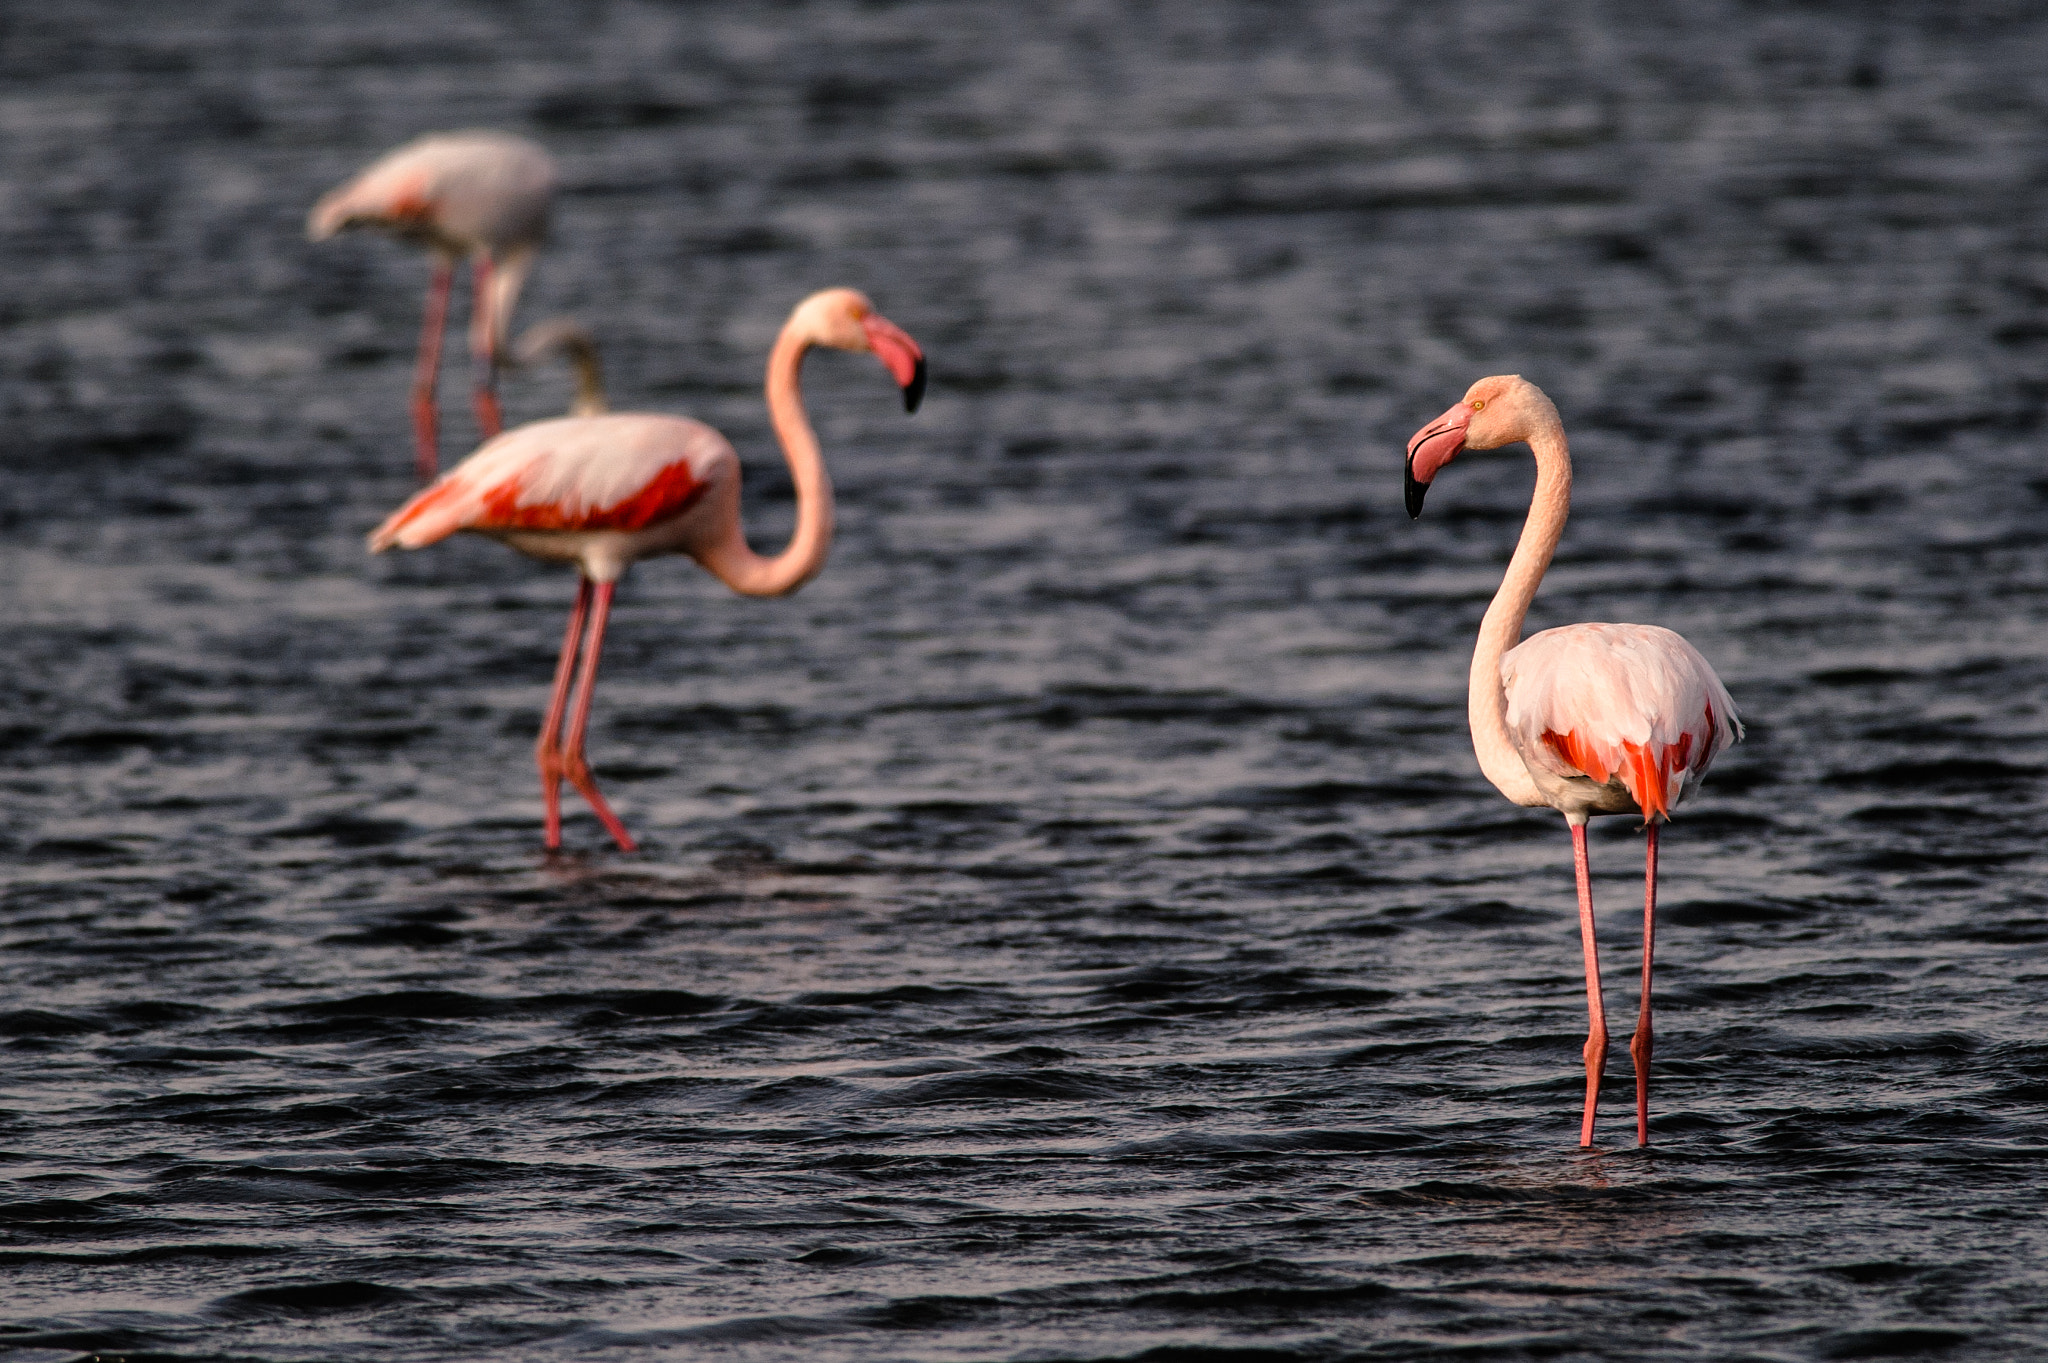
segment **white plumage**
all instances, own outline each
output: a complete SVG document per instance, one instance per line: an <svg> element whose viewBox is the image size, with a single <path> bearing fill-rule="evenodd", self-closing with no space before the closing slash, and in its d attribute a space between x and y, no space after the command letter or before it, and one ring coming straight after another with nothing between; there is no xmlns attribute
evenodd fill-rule
<svg viewBox="0 0 2048 1363"><path fill-rule="evenodd" d="M1551 629L1522 640L1519 634L1569 518L1572 467L1561 419L1549 398L1518 375L1497 375L1479 380L1450 408L1409 440L1403 490L1411 518L1419 515L1432 481L1463 449L1487 450L1526 440L1538 465L1530 512L1505 575L1481 622L1468 676L1467 710L1480 769L1504 796L1525 807L1550 806L1564 815L1572 836L1589 1020L1580 1144L1591 1146L1608 1039L1600 978L1586 826L1596 815L1641 814L1646 845L1641 1007L1629 1050L1636 1069L1637 1142L1649 1140L1648 1097L1653 1041L1651 986L1659 829L1675 805L1695 788L1716 756L1743 735L1730 695L1700 653L1668 628L1592 622Z"/></svg>
<svg viewBox="0 0 2048 1363"><path fill-rule="evenodd" d="M737 456L723 436L698 420L658 414L610 414L601 416L555 418L523 426L489 442L395 512L369 537L372 550L425 547L463 529L579 529L667 482L681 495L684 483L710 485L721 463L736 463Z"/></svg>
<svg viewBox="0 0 2048 1363"><path fill-rule="evenodd" d="M496 392L496 371L516 301L544 237L557 178L553 160L543 148L524 138L490 130L426 135L392 151L319 200L308 217L307 231L316 242L352 227L372 227L431 249L436 259L423 324L412 399L417 461L422 478L431 478L438 465L438 418L435 397L443 335L455 261L471 256L477 262L469 343L477 366L474 399L481 434L495 437L503 423Z"/></svg>
<svg viewBox="0 0 2048 1363"><path fill-rule="evenodd" d="M319 202L309 220L309 232L317 240L355 222L373 222L399 234L421 236L459 256L479 251L494 255L536 244L544 235L558 176L552 159L541 147L527 139L493 130L428 134L387 153Z"/></svg>
<svg viewBox="0 0 2048 1363"><path fill-rule="evenodd" d="M1617 778L1644 813L1666 813L1697 786L1716 756L1739 739L1743 731L1731 696L1699 652L1677 633L1654 625L1581 623L1539 632L1506 653L1500 664L1509 732L1525 763L1560 778L1584 777L1602 785ZM1664 788L1637 788L1654 773Z"/></svg>

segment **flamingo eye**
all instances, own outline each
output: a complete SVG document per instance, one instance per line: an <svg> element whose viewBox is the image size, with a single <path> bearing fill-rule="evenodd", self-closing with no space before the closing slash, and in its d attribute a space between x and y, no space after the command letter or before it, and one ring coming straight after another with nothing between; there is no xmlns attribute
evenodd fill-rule
<svg viewBox="0 0 2048 1363"><path fill-rule="evenodd" d="M1484 400L1472 400L1469 404L1475 412L1483 410L1485 404Z"/></svg>

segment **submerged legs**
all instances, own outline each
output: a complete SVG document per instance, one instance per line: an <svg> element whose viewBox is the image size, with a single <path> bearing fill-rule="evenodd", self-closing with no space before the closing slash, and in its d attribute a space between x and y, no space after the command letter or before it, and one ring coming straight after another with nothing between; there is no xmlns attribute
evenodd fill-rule
<svg viewBox="0 0 2048 1363"><path fill-rule="evenodd" d="M437 257L425 307L411 399L418 474L422 481L432 481L438 470L436 389L441 347L453 277L453 263L446 259Z"/></svg>
<svg viewBox="0 0 2048 1363"><path fill-rule="evenodd" d="M1587 988L1589 1031L1584 1050L1587 1078L1581 1133L1581 1147L1592 1145L1596 1109L1608 1042L1598 963L1585 823L1578 822L1571 825L1580 922Z"/></svg>
<svg viewBox="0 0 2048 1363"><path fill-rule="evenodd" d="M438 256L426 301L411 399L418 471L422 481L431 481L438 472L438 418L436 397L439 366L454 273L454 261ZM475 382L473 400L481 435L488 440L502 431L502 412L496 393L498 361L496 320L491 314L494 306L489 288L494 268L490 259L480 257L474 266L472 348Z"/></svg>
<svg viewBox="0 0 2048 1363"><path fill-rule="evenodd" d="M623 851L634 852L638 847L597 789L585 755L585 740L603 637L616 584L606 581L596 586L569 728L563 743L564 775L584 797Z"/></svg>
<svg viewBox="0 0 2048 1363"><path fill-rule="evenodd" d="M1581 1132L1581 1147L1591 1146L1600 1084L1604 1069L1608 1039L1599 973L1585 824L1571 825L1588 1000L1589 1032L1584 1052L1587 1071L1587 1085ZM1638 1021L1629 1046L1636 1078L1637 1135L1639 1146L1648 1144L1648 1105L1649 1073L1653 1050L1652 985L1659 823L1653 819L1647 826L1641 991Z"/></svg>
<svg viewBox="0 0 2048 1363"><path fill-rule="evenodd" d="M1659 823L1653 819L1647 826L1643 939L1639 1019L1629 1047L1636 1076L1637 1126L1639 1146L1648 1144L1648 1103L1649 1071L1652 1054L1652 979Z"/></svg>
<svg viewBox="0 0 2048 1363"><path fill-rule="evenodd" d="M545 846L552 851L560 846L560 783L563 773L559 748L562 724L568 701L578 651L595 585L579 574L577 596L568 620L546 716L536 744L535 756L542 783L545 814Z"/></svg>
<svg viewBox="0 0 2048 1363"><path fill-rule="evenodd" d="M578 594L567 625L546 717L536 745L536 760L542 783L545 813L545 844L551 851L560 847L559 783L565 778L581 793L623 851L634 852L638 847L596 787L585 753L585 742L602 642L616 583L595 583L579 575ZM565 735L563 731L564 714L572 710Z"/></svg>

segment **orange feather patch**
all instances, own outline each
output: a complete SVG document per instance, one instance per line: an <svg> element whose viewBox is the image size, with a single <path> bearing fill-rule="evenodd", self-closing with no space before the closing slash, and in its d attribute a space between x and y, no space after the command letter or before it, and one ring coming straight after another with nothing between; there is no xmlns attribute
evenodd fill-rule
<svg viewBox="0 0 2048 1363"><path fill-rule="evenodd" d="M410 180L400 187L392 197L385 211L388 218L397 221L423 221L431 216L435 208L434 202L427 192L426 180L423 175Z"/></svg>
<svg viewBox="0 0 2048 1363"><path fill-rule="evenodd" d="M395 533L441 503L463 494L467 491L460 483L451 479L444 479L416 495L388 520L378 533Z"/></svg>
<svg viewBox="0 0 2048 1363"><path fill-rule="evenodd" d="M1622 742L1613 766L1601 751L1574 731L1562 734L1546 730L1542 740L1561 757L1596 783L1604 784L1617 774L1646 817L1669 817L1670 777L1687 769L1694 742L1692 733L1682 733L1675 743L1661 746ZM1707 730L1712 731L1713 719L1710 707L1707 716Z"/></svg>
<svg viewBox="0 0 2048 1363"><path fill-rule="evenodd" d="M610 507L567 511L555 503L520 504L521 490L517 485L502 486L483 494L481 511L466 527L479 530L591 530L636 531L683 514L702 494L709 485L696 479L688 463L679 462L666 466L636 494Z"/></svg>

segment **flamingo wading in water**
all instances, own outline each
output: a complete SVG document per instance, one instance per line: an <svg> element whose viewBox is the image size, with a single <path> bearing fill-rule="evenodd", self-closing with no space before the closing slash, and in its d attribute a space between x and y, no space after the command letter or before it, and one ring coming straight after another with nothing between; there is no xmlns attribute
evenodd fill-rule
<svg viewBox="0 0 2048 1363"><path fill-rule="evenodd" d="M667 554L687 554L741 595L774 597L795 591L822 569L833 531L833 497L818 443L803 408L798 377L804 356L814 345L875 354L902 388L906 410L915 411L925 387L925 360L918 345L853 289L830 289L802 301L784 324L767 364L766 393L771 420L791 470L797 501L796 527L786 548L771 558L755 553L742 534L739 463L731 446L714 428L687 418L653 414L575 415L528 424L489 441L394 513L369 536L369 550L418 549L464 530L489 536L535 558L576 564L580 576L536 750L544 801L546 847L560 846L560 783L564 778L582 794L623 851L637 847L594 783L584 750L603 636L618 579L638 559Z"/></svg>
<svg viewBox="0 0 2048 1363"><path fill-rule="evenodd" d="M318 201L308 218L308 235L317 242L352 227L374 227L431 249L436 261L426 303L411 400L418 467L422 480L433 478L438 466L436 388L443 333L456 263L471 256L475 259L470 344L475 372L474 407L481 432L487 439L501 432L502 415L496 394L496 374L515 302L543 238L556 183L555 163L545 150L525 138L490 130L426 135L391 152Z"/></svg>
<svg viewBox="0 0 2048 1363"><path fill-rule="evenodd" d="M1468 717L1475 750L1486 779L1517 805L1554 807L1564 815L1572 835L1589 1013L1589 1035L1584 1049L1587 1077L1580 1145L1590 1147L1608 1040L1597 956L1586 835L1587 819L1601 814L1640 814L1647 830L1641 993L1638 1023L1629 1046L1635 1069L1638 1143L1648 1144L1648 1081L1652 1053L1651 988L1659 824L1699 785L1715 756L1741 738L1742 728L1729 694L1705 659L1677 633L1652 625L1586 623L1550 629L1521 640L1522 625L1568 520L1572 468L1561 420L1549 398L1533 384L1513 375L1481 378L1459 402L1414 435L1408 444L1404 495L1410 518L1419 516L1427 489L1439 471L1463 449L1486 450L1525 441L1534 453L1538 471L1531 509L1503 581L1483 618L1469 673Z"/></svg>
<svg viewBox="0 0 2048 1363"><path fill-rule="evenodd" d="M523 333L514 347L511 362L521 368L533 367L550 352L560 351L574 376L575 392L569 412L571 416L605 415L609 409L599 353L594 339L581 324L570 318L555 318L532 326Z"/></svg>

